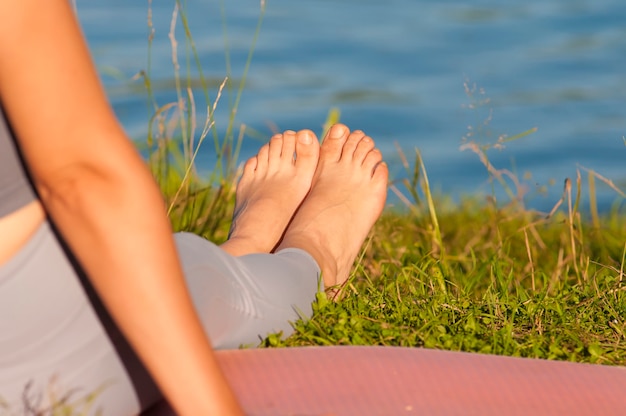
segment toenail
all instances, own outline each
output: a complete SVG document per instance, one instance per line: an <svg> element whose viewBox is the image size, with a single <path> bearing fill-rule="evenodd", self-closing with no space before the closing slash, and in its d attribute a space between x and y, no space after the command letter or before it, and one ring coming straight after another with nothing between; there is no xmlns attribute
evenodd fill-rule
<svg viewBox="0 0 626 416"><path fill-rule="evenodd" d="M341 139L345 134L345 127L341 127L335 126L332 129L331 127L330 136L331 138L336 139Z"/></svg>
<svg viewBox="0 0 626 416"><path fill-rule="evenodd" d="M303 144L307 144L307 145L312 143L312 138L310 134L301 134L299 135L298 136L298 141Z"/></svg>

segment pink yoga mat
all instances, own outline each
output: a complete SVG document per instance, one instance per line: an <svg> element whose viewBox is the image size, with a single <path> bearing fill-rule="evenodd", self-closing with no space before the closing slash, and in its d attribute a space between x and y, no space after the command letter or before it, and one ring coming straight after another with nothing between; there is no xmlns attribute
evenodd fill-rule
<svg viewBox="0 0 626 416"><path fill-rule="evenodd" d="M217 352L220 363L247 414L256 416L377 415L574 415L626 415L626 368L433 350L414 348L384 347L303 347L298 348L234 350ZM149 413L150 416L174 415L164 402Z"/></svg>

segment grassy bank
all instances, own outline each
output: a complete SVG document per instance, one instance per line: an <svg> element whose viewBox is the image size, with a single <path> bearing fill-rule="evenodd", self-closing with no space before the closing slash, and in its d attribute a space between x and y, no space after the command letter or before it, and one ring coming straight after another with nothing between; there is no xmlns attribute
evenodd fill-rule
<svg viewBox="0 0 626 416"><path fill-rule="evenodd" d="M573 246L567 216L558 215L550 222L532 227L535 217L530 213L508 212L468 201L441 217L442 246L434 236L432 223L425 217L387 213L376 226L368 246L354 273L345 298L336 304L321 297L317 301L313 318L295 323L296 334L284 341L275 335L265 339L264 346L359 344L412 346L610 364L626 364L626 345L624 341L626 301L624 281L624 243L626 239L626 225L619 218L607 216L598 230L588 224L578 224Z"/></svg>
<svg viewBox="0 0 626 416"><path fill-rule="evenodd" d="M261 342L264 347L315 345L386 345L421 347L608 364L626 364L626 351L624 313L626 309L626 222L619 209L599 215L593 208L581 213L579 204L570 191L565 193L563 203L551 213L541 213L530 210L515 202L498 206L486 199L469 198L451 206L448 198L432 198L425 175L404 189L406 199L415 198L410 210L400 211L387 210L375 226L356 264L342 300L333 303L321 293L315 303L313 318L293 323L297 332L285 340L280 334L272 334ZM226 237L233 200L232 181L205 193L201 203L197 192L192 192L188 203L179 202L177 206L186 208L173 213L172 218L176 228L190 230L218 242ZM204 210L210 206L219 206L216 212Z"/></svg>

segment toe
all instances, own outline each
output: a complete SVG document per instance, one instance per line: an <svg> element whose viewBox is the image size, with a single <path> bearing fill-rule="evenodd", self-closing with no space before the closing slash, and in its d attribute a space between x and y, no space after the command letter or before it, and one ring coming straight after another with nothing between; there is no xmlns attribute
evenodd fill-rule
<svg viewBox="0 0 626 416"><path fill-rule="evenodd" d="M363 163L364 160L368 153L374 149L375 145L372 138L364 135L360 140L357 145L353 155L353 160L359 163Z"/></svg>
<svg viewBox="0 0 626 416"><path fill-rule="evenodd" d="M239 190L243 187L246 187L248 183L250 183L254 177L258 161L257 160L257 156L253 156L253 157L247 160L243 168L243 171L238 183L237 190Z"/></svg>
<svg viewBox="0 0 626 416"><path fill-rule="evenodd" d="M383 208L386 201L388 182L389 171L387 164L383 161L375 165L372 175L372 180L373 190L379 201L380 211Z"/></svg>
<svg viewBox="0 0 626 416"><path fill-rule="evenodd" d="M344 144L345 144L349 134L349 129L344 124L334 124L329 130L321 146L321 158L330 161L338 161L341 157Z"/></svg>
<svg viewBox="0 0 626 416"><path fill-rule="evenodd" d="M267 171L268 166L269 162L269 152L270 148L269 143L262 146L259 151L256 157L255 171L258 174L264 175Z"/></svg>
<svg viewBox="0 0 626 416"><path fill-rule="evenodd" d="M296 146L295 150L296 154L296 165L298 168L309 169L314 172L319 158L319 151L320 147L316 135L310 130L300 130L296 136Z"/></svg>
<svg viewBox="0 0 626 416"><path fill-rule="evenodd" d="M357 147L360 142L366 135L360 130L355 130L349 135L342 152L342 160L351 161L353 160L355 151ZM362 157L359 161L359 163L362 162Z"/></svg>
<svg viewBox="0 0 626 416"><path fill-rule="evenodd" d="M382 160L382 155L379 149L375 148L368 152L363 161L362 166L367 169L373 170Z"/></svg>
<svg viewBox="0 0 626 416"><path fill-rule="evenodd" d="M255 155L246 161L246 162L243 169L243 176L249 176L253 174L257 167L258 161L258 156Z"/></svg>
<svg viewBox="0 0 626 416"><path fill-rule="evenodd" d="M388 185L388 180L389 172L387 164L383 161L376 165L373 171L372 176L372 180L373 190L379 201L379 206L381 211L386 201Z"/></svg>
<svg viewBox="0 0 626 416"><path fill-rule="evenodd" d="M294 156L296 149L296 133L290 130L284 132L283 137L281 160L285 163L293 164Z"/></svg>
<svg viewBox="0 0 626 416"><path fill-rule="evenodd" d="M275 161L281 157L282 150L284 139L283 134L277 134L272 137L269 142L269 151L268 156L270 167L274 164L271 162Z"/></svg>

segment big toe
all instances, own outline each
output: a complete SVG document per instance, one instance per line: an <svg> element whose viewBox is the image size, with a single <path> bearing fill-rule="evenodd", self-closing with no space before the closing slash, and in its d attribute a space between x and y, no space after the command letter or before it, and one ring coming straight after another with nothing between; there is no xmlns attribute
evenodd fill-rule
<svg viewBox="0 0 626 416"><path fill-rule="evenodd" d="M341 157L344 145L348 138L350 131L348 127L342 124L334 124L329 130L321 146L321 158L331 161L338 161Z"/></svg>
<svg viewBox="0 0 626 416"><path fill-rule="evenodd" d="M296 156L296 160L295 162L297 167L301 168L314 170L318 163L320 148L319 143L314 133L310 130L301 130L296 135L295 152Z"/></svg>

